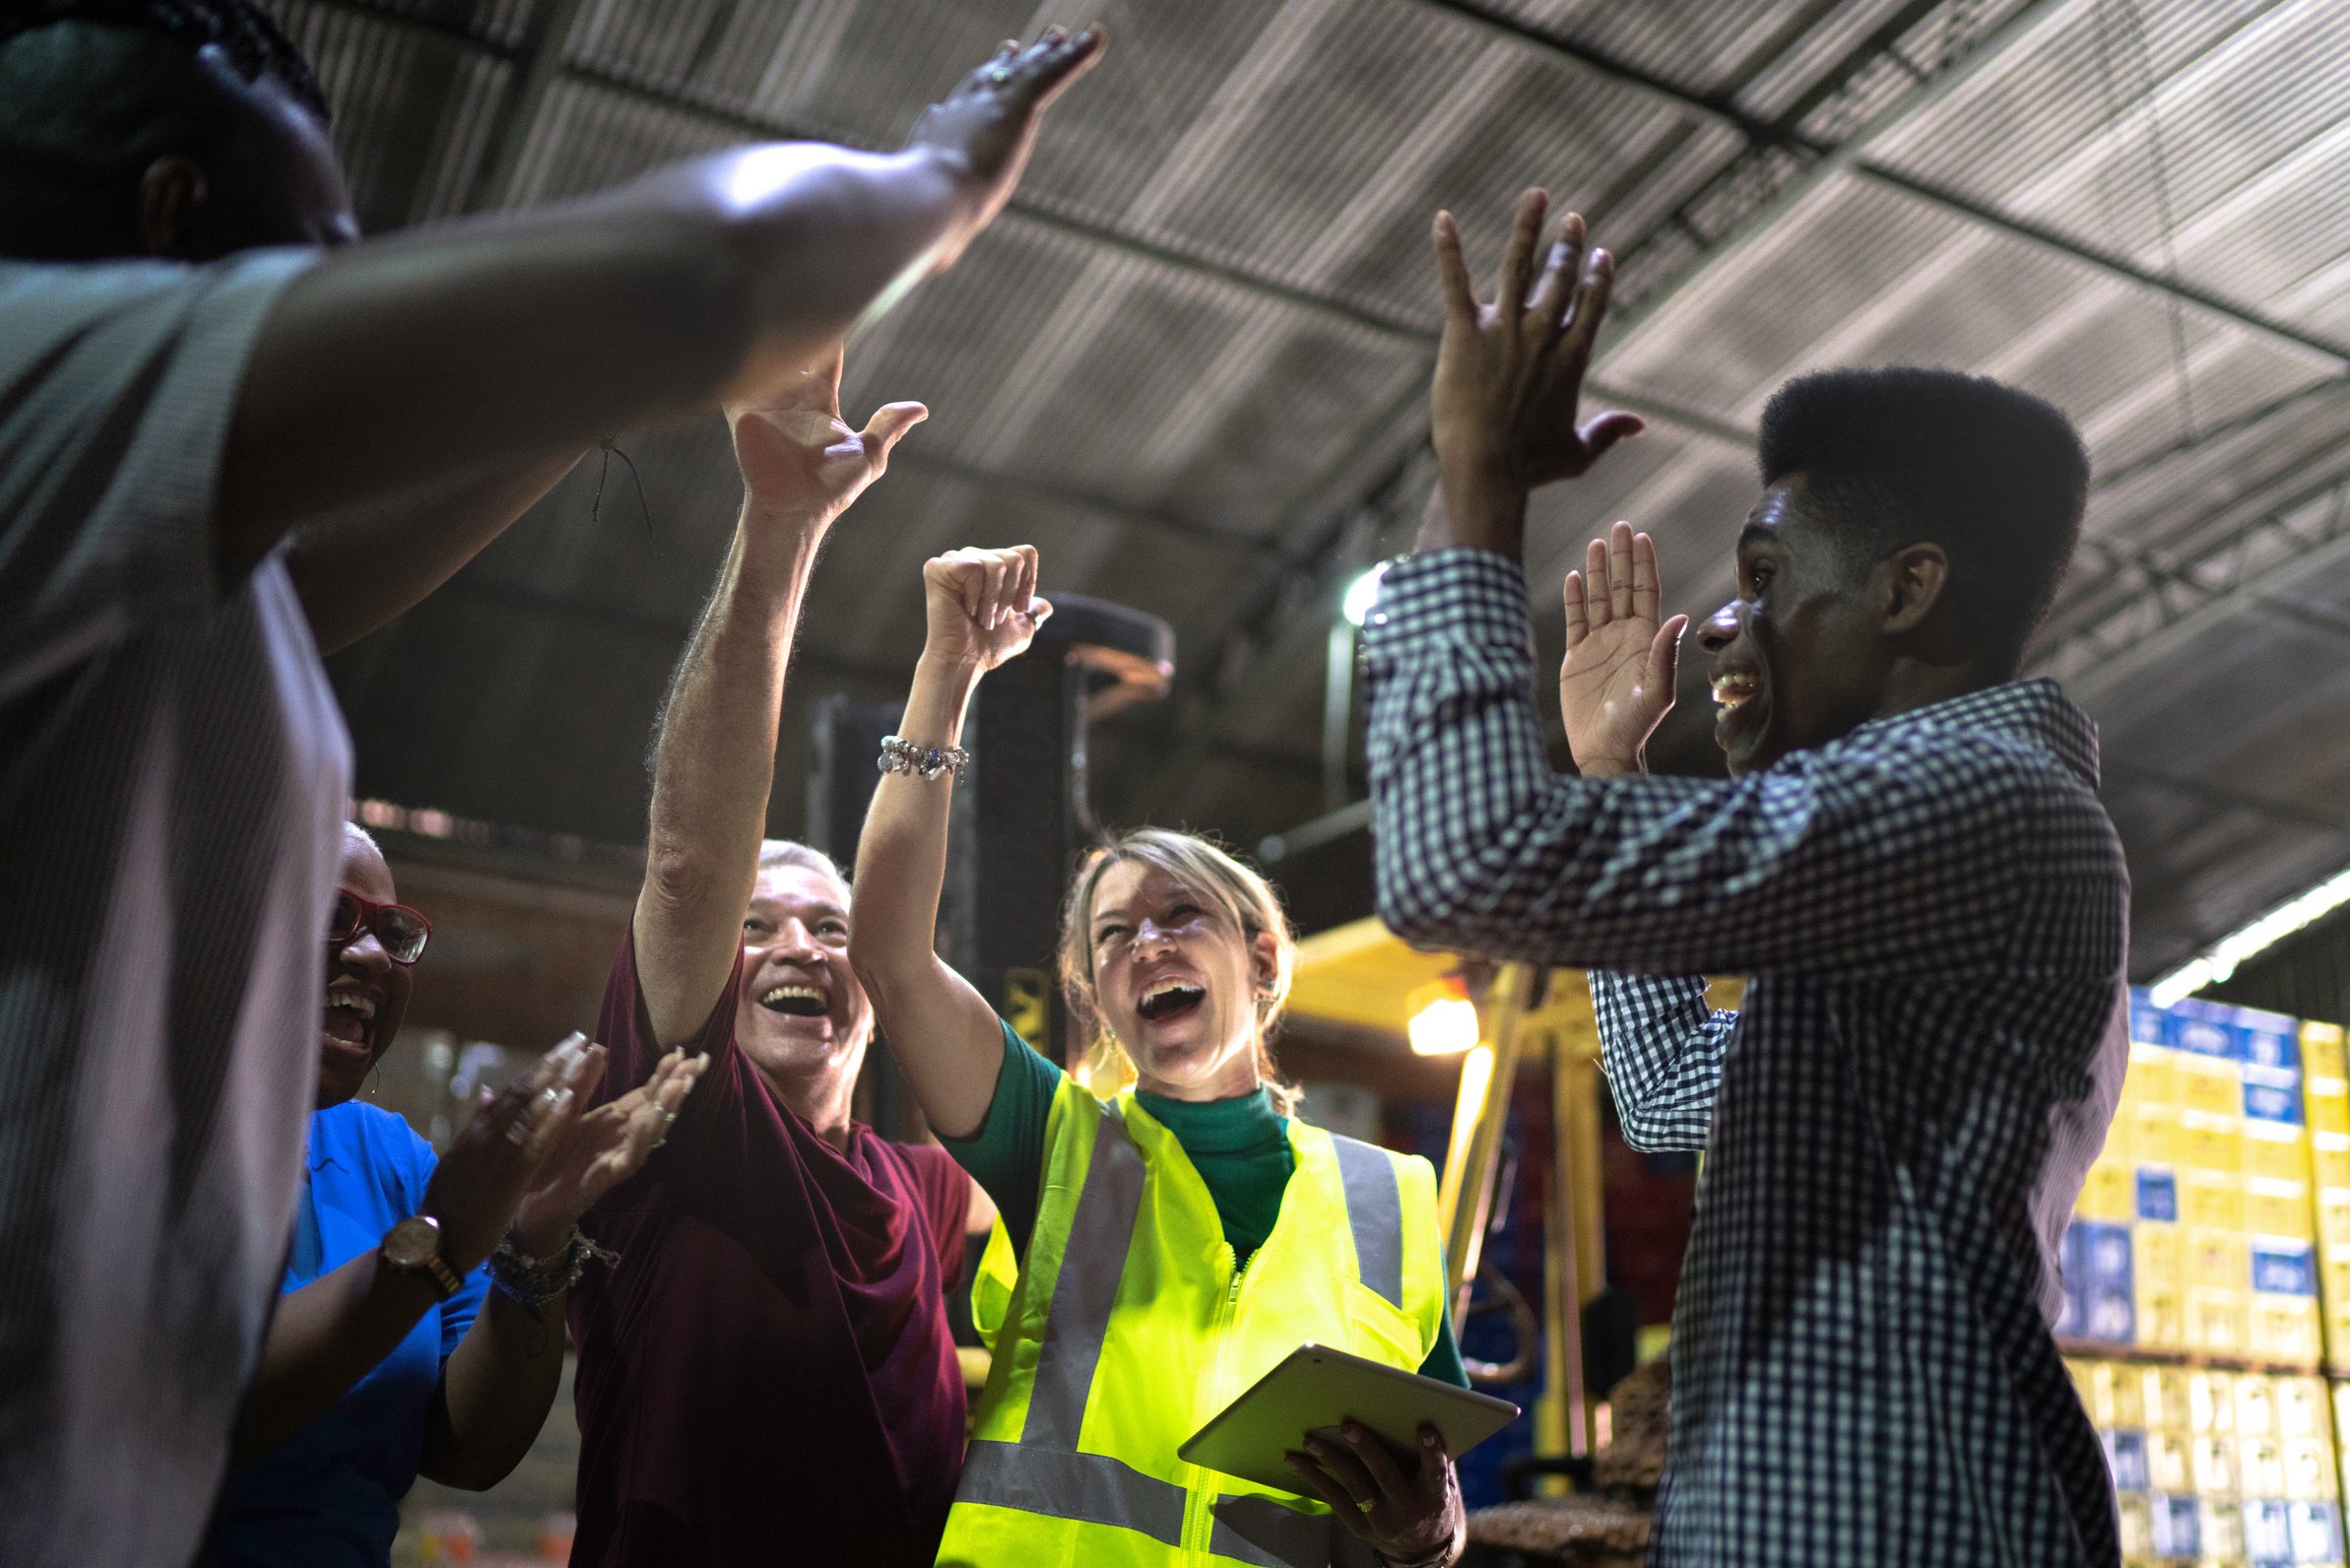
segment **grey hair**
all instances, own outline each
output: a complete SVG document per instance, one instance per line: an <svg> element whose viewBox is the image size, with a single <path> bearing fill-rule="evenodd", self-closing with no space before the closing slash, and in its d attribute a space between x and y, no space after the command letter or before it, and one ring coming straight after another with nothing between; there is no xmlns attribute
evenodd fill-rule
<svg viewBox="0 0 2350 1568"><path fill-rule="evenodd" d="M832 878L844 890L850 887L850 879L827 853L811 846L794 840L766 839L761 844L757 864L761 871L783 866L796 866Z"/></svg>

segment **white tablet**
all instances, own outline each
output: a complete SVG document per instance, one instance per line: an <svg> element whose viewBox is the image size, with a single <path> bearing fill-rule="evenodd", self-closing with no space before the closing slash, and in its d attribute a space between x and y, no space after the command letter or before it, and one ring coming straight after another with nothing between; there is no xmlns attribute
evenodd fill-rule
<svg viewBox="0 0 2350 1568"><path fill-rule="evenodd" d="M1304 1479L1283 1461L1287 1451L1302 1450L1306 1436L1317 1435L1345 1449L1338 1428L1350 1417L1386 1441L1408 1475L1416 1470L1417 1431L1422 1422L1437 1426L1455 1459L1504 1427L1521 1412L1515 1404L1311 1342L1289 1354L1180 1446L1177 1453L1184 1461L1286 1491L1300 1492Z"/></svg>

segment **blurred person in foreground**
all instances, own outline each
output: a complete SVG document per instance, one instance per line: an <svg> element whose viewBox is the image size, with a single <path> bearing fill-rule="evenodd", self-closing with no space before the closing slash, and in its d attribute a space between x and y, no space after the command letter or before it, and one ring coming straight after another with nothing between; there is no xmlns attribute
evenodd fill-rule
<svg viewBox="0 0 2350 1568"><path fill-rule="evenodd" d="M1051 606L1037 595L1038 554L1027 548L952 551L924 566L928 635L861 839L850 951L907 1083L951 1152L1002 1208L1006 1245L992 1244L974 1299L974 1322L994 1329L994 1358L938 1562L987 1568L1030 1562L1090 1565L1387 1563L1395 1568L1448 1568L1465 1548L1456 1468L1432 1425L1406 1455L1349 1420L1337 1441L1301 1436L1287 1489L1213 1473L1179 1458L1177 1447L1302 1343L1315 1342L1467 1386L1446 1311L1435 1177L1430 1163L1304 1124L1271 1055L1294 971L1295 942L1277 895L1263 878L1203 837L1150 827L1114 837L1088 858L1073 882L1061 922L1059 965L1073 1015L1090 1036L1085 1062L1068 1074L1016 1035L970 983L938 956L935 938L964 714L980 680L1027 647Z"/></svg>
<svg viewBox="0 0 2350 1568"><path fill-rule="evenodd" d="M0 0L0 857L9 884L0 912L0 1562L151 1568L187 1559L222 1477L232 1406L252 1371L284 1260L322 994L315 939L334 884L350 750L318 654L356 639L430 592L605 433L764 390L964 248L1011 195L1044 103L1096 55L1092 33L1004 51L919 119L904 151L880 155L796 143L721 152L576 201L359 242L316 78L249 0Z"/></svg>
<svg viewBox="0 0 2350 1568"><path fill-rule="evenodd" d="M2098 800L2095 727L2051 682L2018 678L2023 648L2054 595L2081 523L2088 462L2065 417L2038 399L1987 380L1920 369L1823 371L1782 386L1760 423L1760 497L1735 538L1736 596L1700 625L1730 779L1646 777L1643 749L1672 700L1681 617L1664 621L1654 547L1621 522L1564 581L1567 655L1558 681L1575 778L1552 773L1534 706L1522 538L1530 490L1583 473L1638 422L1609 413L1577 425L1577 395L1608 294L1609 262L1571 214L1537 256L1544 201L1532 191L1519 204L1491 303L1476 300L1450 215L1435 227L1447 316L1431 402L1441 481L1414 556L1389 570L1366 627L1380 913L1407 940L1537 964L1589 966L1613 1096L1635 1146L1707 1151L1674 1320L1670 1444L1650 1557L1664 1564L2115 1564L2119 1559L2114 1496L2100 1448L2054 1343L2061 1229L2113 1113L2127 1053L2122 1009L2128 887L2119 838ZM1750 976L1740 1013L1709 1012L1704 974Z"/></svg>
<svg viewBox="0 0 2350 1568"><path fill-rule="evenodd" d="M346 823L342 876L329 925L316 1097L284 1289L248 1400L239 1450L249 1466L230 1486L211 1562L227 1568L385 1568L399 1524L399 1503L417 1475L478 1491L503 1480L541 1432L560 1379L565 1293L595 1255L575 1226L589 1204L635 1171L664 1135L705 1064L672 1053L636 1090L587 1111L605 1071L605 1051L574 1034L504 1091L487 1098L441 1157L400 1116L358 1099L363 1082L395 1041L431 929L423 913L400 904L387 862L364 829Z"/></svg>
<svg viewBox="0 0 2350 1568"><path fill-rule="evenodd" d="M678 1049L709 1058L708 1078L642 1177L589 1214L587 1231L620 1261L584 1278L569 1308L579 1358L574 1387L581 1438L573 1565L588 1568L794 1564L919 1568L932 1562L961 1459L966 1401L944 1293L961 1282L965 1231L994 1217L944 1149L888 1141L851 1118L852 1093L874 1030L874 1013L847 960L850 888L827 856L800 844L763 840L788 661L814 563L834 521L884 469L890 449L927 412L918 404L885 404L859 432L839 420L839 356L728 412L746 491L732 547L713 596L679 667L655 739L647 871L628 934L612 969L598 1033L612 1048L608 1092L628 1090Z"/></svg>

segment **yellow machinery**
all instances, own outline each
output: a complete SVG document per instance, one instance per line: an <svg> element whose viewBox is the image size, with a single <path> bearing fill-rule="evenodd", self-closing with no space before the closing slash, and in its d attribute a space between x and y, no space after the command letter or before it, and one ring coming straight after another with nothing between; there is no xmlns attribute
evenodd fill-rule
<svg viewBox="0 0 2350 1568"><path fill-rule="evenodd" d="M1544 1309L1540 1330L1550 1373L1535 1405L1535 1450L1547 1454L1587 1455L1599 1439L1598 1408L1583 1390L1582 1310L1603 1285L1598 1043L1588 987L1580 971L1502 966L1479 984L1473 1024L1465 1005L1471 989L1457 956L1415 952L1374 920L1363 920L1307 938L1301 945L1289 1011L1294 1017L1411 1040L1425 1054L1457 1052L1462 1065L1452 1134L1439 1193L1456 1322L1463 1314L1491 1211L1502 1133L1513 1086L1523 1067L1537 1067L1547 1078L1558 1143L1549 1162L1551 1185L1544 1197ZM1414 1028L1414 1017L1454 1028Z"/></svg>

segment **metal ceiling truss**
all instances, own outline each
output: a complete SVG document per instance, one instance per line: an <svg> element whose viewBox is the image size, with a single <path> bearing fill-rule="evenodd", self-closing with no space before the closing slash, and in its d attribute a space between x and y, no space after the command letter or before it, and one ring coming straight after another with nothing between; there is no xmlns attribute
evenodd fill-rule
<svg viewBox="0 0 2350 1568"><path fill-rule="evenodd" d="M2066 682L2076 699L2088 703L2124 684L2193 635L2250 608L2350 643L2350 620L2284 597L2294 585L2350 558L2350 475L2338 471L2168 561L2149 553L2124 551L2095 540L2082 547L2142 577L2145 587L2103 614L2062 633L2033 659L2033 667Z"/></svg>

